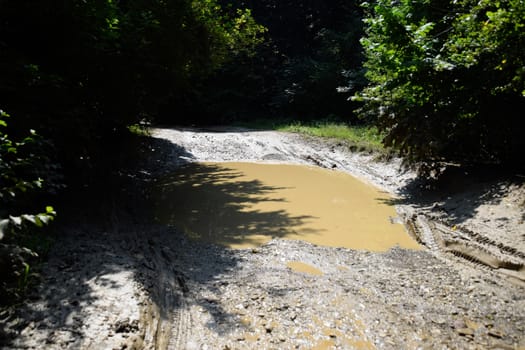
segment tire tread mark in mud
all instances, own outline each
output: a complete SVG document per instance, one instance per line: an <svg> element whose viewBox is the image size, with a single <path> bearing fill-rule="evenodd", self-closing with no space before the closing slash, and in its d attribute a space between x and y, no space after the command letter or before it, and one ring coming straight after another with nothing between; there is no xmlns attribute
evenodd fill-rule
<svg viewBox="0 0 525 350"><path fill-rule="evenodd" d="M430 219L423 215L412 214L407 216L405 212L405 225L410 234L415 237L417 241L422 243L428 247L432 252L440 252L452 254L465 262L471 263L479 267L487 268L492 271L500 273L521 283L525 282L525 265L522 259L523 254L515 249L497 243L489 239L485 239L480 235L473 232L454 227L454 229L449 228L447 224ZM456 239L452 238L445 238L444 236L456 237ZM497 250L497 253L490 250Z"/></svg>
<svg viewBox="0 0 525 350"><path fill-rule="evenodd" d="M153 281L153 292L157 305L156 320L157 318L154 343L155 350L178 349L186 349L191 332L191 316L188 310L188 304L186 299L186 295L189 290L185 283L184 276L173 267L173 263L175 260L172 256L172 252L166 247L160 247L156 244L149 246L150 253L148 254L153 260L149 263L154 266L156 275Z"/></svg>
<svg viewBox="0 0 525 350"><path fill-rule="evenodd" d="M487 246L496 247L502 252L515 257L525 260L525 253L519 251L513 247L507 246L502 243L497 242L470 230L463 227L460 227L461 232L467 234L469 238L479 243Z"/></svg>
<svg viewBox="0 0 525 350"><path fill-rule="evenodd" d="M170 311L172 312L171 319L171 327L168 342L166 348L169 350L186 349L188 344L189 336L191 332L191 316L188 310L188 304L184 295L181 295L178 300L178 304Z"/></svg>

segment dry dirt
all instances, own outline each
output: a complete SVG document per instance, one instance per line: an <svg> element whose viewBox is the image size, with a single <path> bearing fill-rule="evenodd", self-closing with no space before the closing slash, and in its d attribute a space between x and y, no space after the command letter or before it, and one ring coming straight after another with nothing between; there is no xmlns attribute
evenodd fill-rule
<svg viewBox="0 0 525 350"><path fill-rule="evenodd" d="M382 163L372 155L352 153L345 144L284 133L223 129L198 130L153 129L149 161L136 176L144 181L151 181L187 162L212 161L242 161L311 164L347 172L393 194L400 219L426 249L416 251L397 248L381 253L315 246L304 242L276 239L257 249L233 250L188 240L174 228L138 220L115 217L111 226L103 229L93 225L70 225L43 268L43 279L38 290L21 307L0 311L1 347L9 349L384 349L525 349L525 193L522 176L501 178L486 174L453 174L432 189L424 189L411 170L403 170L398 159ZM292 271L287 265L291 261L301 261L323 273L317 275ZM123 207L130 203L116 203Z"/></svg>

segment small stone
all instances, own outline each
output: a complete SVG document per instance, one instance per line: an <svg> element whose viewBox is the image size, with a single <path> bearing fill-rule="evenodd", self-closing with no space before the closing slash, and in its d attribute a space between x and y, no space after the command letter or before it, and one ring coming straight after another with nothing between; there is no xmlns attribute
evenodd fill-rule
<svg viewBox="0 0 525 350"><path fill-rule="evenodd" d="M500 339L504 337L506 335L503 332L496 329L492 329L488 331L488 335L493 337L496 338Z"/></svg>
<svg viewBox="0 0 525 350"><path fill-rule="evenodd" d="M479 328L480 328L480 325L477 323L472 321L467 318L465 318L464 321L466 326L471 329L475 331Z"/></svg>
<svg viewBox="0 0 525 350"><path fill-rule="evenodd" d="M461 328L456 330L458 334L462 336L473 337L474 335L474 331L472 329L468 328Z"/></svg>
<svg viewBox="0 0 525 350"><path fill-rule="evenodd" d="M441 335L442 332L440 332L442 331L436 328L434 328L430 331L432 335L433 336L435 337Z"/></svg>
<svg viewBox="0 0 525 350"><path fill-rule="evenodd" d="M440 325L442 325L446 323L446 320L443 318L439 317L436 317L432 318L432 321L437 324Z"/></svg>
<svg viewBox="0 0 525 350"><path fill-rule="evenodd" d="M453 326L454 328L459 329L466 328L466 325L464 321L459 319L454 321Z"/></svg>
<svg viewBox="0 0 525 350"><path fill-rule="evenodd" d="M284 304L276 308L279 311L284 311L288 309L289 309L290 306L286 304Z"/></svg>

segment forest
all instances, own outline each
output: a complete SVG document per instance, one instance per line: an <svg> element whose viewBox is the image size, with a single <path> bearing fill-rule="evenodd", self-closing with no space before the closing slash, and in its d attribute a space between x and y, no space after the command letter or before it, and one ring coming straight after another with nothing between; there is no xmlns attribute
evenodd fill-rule
<svg viewBox="0 0 525 350"><path fill-rule="evenodd" d="M493 166L523 170L525 115L525 2L521 0L373 0L368 2L335 0L64 0L0 1L0 267L2 303L14 300L23 288L32 260L48 244L39 235L54 219L64 218L59 203L72 194L99 186L118 173L118 167L133 161L141 146L134 131L152 124L179 125L223 125L256 119L313 121L327 119L354 125L376 126L383 136L384 145L397 151L407 162L420 168L423 177L444 164Z"/></svg>

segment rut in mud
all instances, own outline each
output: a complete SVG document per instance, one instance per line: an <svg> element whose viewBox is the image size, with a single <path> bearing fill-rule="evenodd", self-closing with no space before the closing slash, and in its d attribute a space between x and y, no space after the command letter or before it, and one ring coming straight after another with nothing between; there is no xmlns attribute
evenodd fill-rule
<svg viewBox="0 0 525 350"><path fill-rule="evenodd" d="M482 199L472 186L463 191L428 196L410 192L415 174L400 169L398 160L380 163L371 155L350 153L343 144L273 132L247 132L243 130L188 130L154 129L150 163L137 175L154 187L161 182L155 181L191 162L263 162L314 165L347 172L397 196L393 201L412 235L425 245L424 250L391 249L385 252L373 252L315 245L300 241L275 238L260 247L236 250L189 239L175 226L143 222L132 217L119 217L110 228L77 225L54 251L46 268L39 298L29 301L20 312L1 315L9 348L39 348L43 344L50 349L297 349L393 349L406 348L518 349L525 346L525 288L522 284L525 240L520 188L512 183L483 183L479 188L492 196Z"/></svg>

